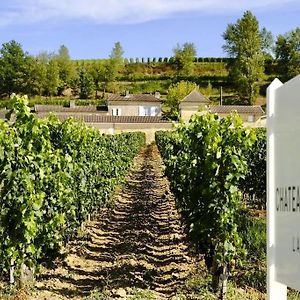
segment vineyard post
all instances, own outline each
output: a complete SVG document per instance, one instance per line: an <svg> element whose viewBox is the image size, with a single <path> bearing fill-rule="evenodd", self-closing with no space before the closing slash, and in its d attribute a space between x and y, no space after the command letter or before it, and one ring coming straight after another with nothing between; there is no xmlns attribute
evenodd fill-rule
<svg viewBox="0 0 300 300"><path fill-rule="evenodd" d="M11 259L11 262L9 270L10 280L10 284L14 284L15 283L14 274L14 261L15 260Z"/></svg>
<svg viewBox="0 0 300 300"><path fill-rule="evenodd" d="M268 300L287 300L287 286L284 285L276 281L275 240L275 171L275 156L274 149L275 145L274 128L274 119L276 95L276 89L280 87L283 84L276 78L267 89L267 288Z"/></svg>

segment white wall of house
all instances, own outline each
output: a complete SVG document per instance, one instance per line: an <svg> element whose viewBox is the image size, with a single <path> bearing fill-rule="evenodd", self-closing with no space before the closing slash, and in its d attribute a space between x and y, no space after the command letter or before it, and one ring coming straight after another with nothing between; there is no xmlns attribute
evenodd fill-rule
<svg viewBox="0 0 300 300"><path fill-rule="evenodd" d="M161 116L161 105L157 103L130 103L126 104L122 103L109 103L108 108L108 115L130 116Z"/></svg>

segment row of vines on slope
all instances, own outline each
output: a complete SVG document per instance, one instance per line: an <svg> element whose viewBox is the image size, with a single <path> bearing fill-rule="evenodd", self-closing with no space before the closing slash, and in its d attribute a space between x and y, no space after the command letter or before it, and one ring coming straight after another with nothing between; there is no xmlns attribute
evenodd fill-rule
<svg viewBox="0 0 300 300"><path fill-rule="evenodd" d="M63 122L58 121L54 116L42 120L31 114L27 104L27 98L14 96L12 105L13 121L8 123L0 120L0 267L5 272L14 269L17 276L22 276L23 265L34 270L39 263L53 260L59 253L64 243L74 236L82 222L86 220L88 215L106 204L116 185L122 180L133 158L145 142L145 137L143 133L128 133L112 136L105 136L98 131L69 119Z"/></svg>
<svg viewBox="0 0 300 300"><path fill-rule="evenodd" d="M213 278L212 284L215 291L220 291L220 298L225 300L227 278L230 272L238 262L242 260L246 253L239 227L242 221L241 214L243 210L243 192L248 193L253 192L254 182L250 182L245 179L250 177L248 163L253 153L252 146L259 148L258 137L254 129L244 129L241 118L234 114L220 120L212 113L199 116L193 116L189 124L180 124L171 132L157 132L156 141L164 161L166 174L171 182L171 187L176 196L178 206L189 226L191 236L199 248L205 255L207 266L212 270ZM258 160L263 167L265 159L262 155ZM265 136L262 131L259 136ZM247 186L248 191L243 190Z"/></svg>

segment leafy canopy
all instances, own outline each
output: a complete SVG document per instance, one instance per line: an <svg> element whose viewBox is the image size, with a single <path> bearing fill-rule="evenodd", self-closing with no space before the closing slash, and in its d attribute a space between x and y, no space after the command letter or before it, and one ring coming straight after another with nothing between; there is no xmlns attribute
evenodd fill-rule
<svg viewBox="0 0 300 300"><path fill-rule="evenodd" d="M164 103L166 107L167 111L166 113L170 118L174 119L178 119L179 115L179 105L181 100L191 92L195 90L199 91L199 86L196 84L192 82L186 81L180 81L180 82L173 84L168 88L168 92L167 97Z"/></svg>
<svg viewBox="0 0 300 300"><path fill-rule="evenodd" d="M184 43L183 45L177 44L177 46L173 49L174 57L174 64L178 73L181 75L191 75L193 72L194 65L193 63L197 53L195 45L192 43Z"/></svg>
<svg viewBox="0 0 300 300"><path fill-rule="evenodd" d="M246 11L243 15L243 17L237 20L236 24L229 24L223 35L225 42L223 49L227 52L230 57L235 58L228 66L229 70L229 75L235 86L241 99L247 104L253 105L258 94L259 82L264 78L264 59L263 48L267 45L267 40L263 41L262 36L266 36L266 31L262 34L259 30L259 25L257 19L250 11Z"/></svg>
<svg viewBox="0 0 300 300"><path fill-rule="evenodd" d="M277 38L275 51L279 66L279 70L282 77L287 80L299 74L300 72L300 27L283 35L279 35Z"/></svg>

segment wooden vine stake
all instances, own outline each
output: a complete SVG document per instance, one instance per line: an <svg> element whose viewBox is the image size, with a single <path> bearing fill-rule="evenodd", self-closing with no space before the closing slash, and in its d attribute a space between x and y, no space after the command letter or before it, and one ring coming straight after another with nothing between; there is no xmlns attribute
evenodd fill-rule
<svg viewBox="0 0 300 300"><path fill-rule="evenodd" d="M14 265L14 261L15 260L11 259L11 263L9 271L10 282L9 280L10 284L14 284L15 283L14 274L14 269L15 269Z"/></svg>

